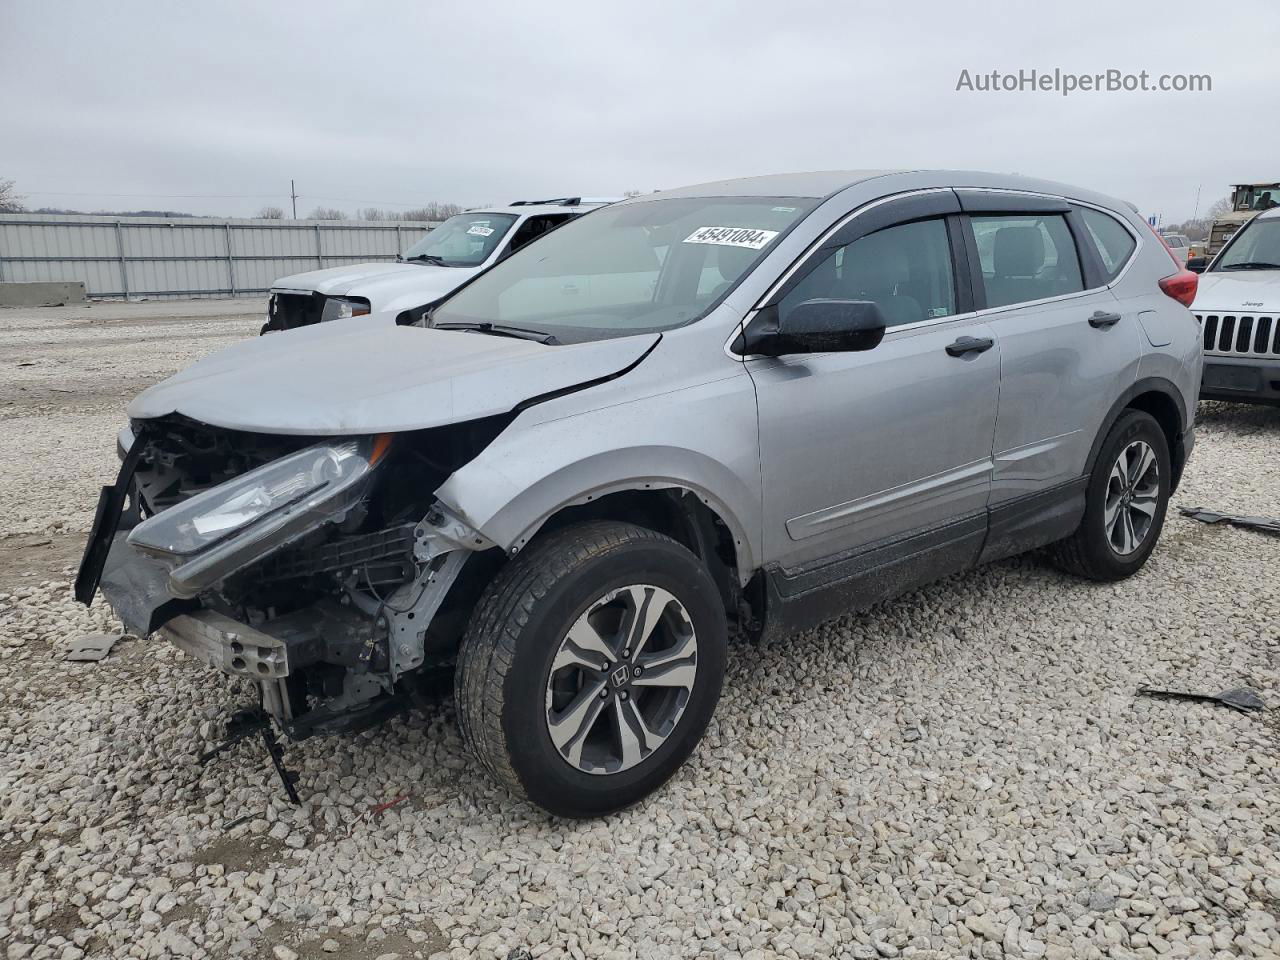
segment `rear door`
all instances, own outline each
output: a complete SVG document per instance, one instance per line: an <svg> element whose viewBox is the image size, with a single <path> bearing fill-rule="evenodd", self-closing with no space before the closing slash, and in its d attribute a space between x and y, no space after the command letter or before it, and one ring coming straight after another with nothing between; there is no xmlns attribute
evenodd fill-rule
<svg viewBox="0 0 1280 960"><path fill-rule="evenodd" d="M875 300L889 325L882 343L870 351L748 358L745 364L756 385L761 447L765 560L792 572L837 567L832 558L853 556L921 532L935 531L941 544L956 542L976 550L985 532L992 443L999 388L999 345L991 328L971 313L967 269L956 269L955 254L964 254L955 195L949 189L891 201L857 216L818 247L762 308L784 312L805 300L819 298ZM973 343L972 350L959 350L955 344Z"/></svg>
<svg viewBox="0 0 1280 960"><path fill-rule="evenodd" d="M1123 386L1136 381L1141 349L1137 312L1122 305L1106 286L1109 281L1080 210L1061 199L1010 193L960 190L958 194L965 211L976 306L1000 343L1001 389L995 432L991 507L1063 487L1082 476L1093 441Z"/></svg>

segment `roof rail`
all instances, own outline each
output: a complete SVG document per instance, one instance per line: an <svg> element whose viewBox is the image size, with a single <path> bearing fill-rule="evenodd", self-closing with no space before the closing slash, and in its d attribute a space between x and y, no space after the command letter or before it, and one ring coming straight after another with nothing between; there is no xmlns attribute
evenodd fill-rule
<svg viewBox="0 0 1280 960"><path fill-rule="evenodd" d="M547 205L576 206L581 203L581 197L566 197L542 200L519 200L511 202L508 206Z"/></svg>

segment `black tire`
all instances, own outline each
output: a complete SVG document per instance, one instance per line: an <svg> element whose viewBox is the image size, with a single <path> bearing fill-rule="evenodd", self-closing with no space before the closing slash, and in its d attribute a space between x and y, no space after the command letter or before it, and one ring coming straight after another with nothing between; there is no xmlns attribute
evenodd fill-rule
<svg viewBox="0 0 1280 960"><path fill-rule="evenodd" d="M705 731L720 695L726 659L727 623L718 589L704 565L686 547L659 533L625 523L600 521L579 524L553 532L506 565L486 590L474 612L462 644L455 677L455 694L462 737L493 779L559 817L601 816L634 804L664 784L692 752ZM548 730L547 695L552 663L571 626L599 599L620 586L649 583L671 593L682 607L696 634L696 678L668 737L635 766L607 774L583 772L558 752Z"/></svg>
<svg viewBox="0 0 1280 960"><path fill-rule="evenodd" d="M1168 444L1161 427L1150 414L1136 410L1126 410L1112 427L1102 445L1087 484L1085 512L1081 523L1073 535L1053 546L1051 556L1057 565L1068 572L1096 581L1111 582L1127 578L1141 569L1156 546L1167 511L1172 473ZM1105 511L1112 469L1123 451L1137 441L1145 441L1155 455L1158 472L1158 498L1150 526L1137 548L1127 555L1118 552L1106 530Z"/></svg>

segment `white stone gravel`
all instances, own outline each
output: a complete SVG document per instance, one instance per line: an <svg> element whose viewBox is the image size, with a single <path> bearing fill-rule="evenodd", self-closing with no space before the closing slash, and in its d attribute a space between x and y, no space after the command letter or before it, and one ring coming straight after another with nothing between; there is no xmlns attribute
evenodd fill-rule
<svg viewBox="0 0 1280 960"><path fill-rule="evenodd" d="M221 718L250 695L157 642L123 640L103 663L62 663L58 652L70 638L116 625L100 601L87 611L69 600L69 574L23 576L20 539L0 540L7 580L0 582L0 937L7 959L105 957L502 957L523 946L535 957L1078 958L1280 956L1280 709L1258 718L1211 706L1134 698L1140 684L1213 690L1247 683L1280 708L1280 539L1173 518L1148 568L1126 583L1102 586L1072 580L1028 558L997 564L831 624L773 649L734 648L723 700L704 744L665 790L640 807L603 821L557 822L488 783L461 747L450 702L359 736L309 741L287 751L306 803L290 808L260 750L248 744L203 769L192 758L219 736ZM40 536L87 529L97 488L114 474L114 436L128 391L258 327L260 303L191 307L177 304L0 313L0 535ZM1254 513L1280 514L1280 410L1202 404L1198 449L1175 502ZM373 818L369 807L405 795L408 799Z"/></svg>

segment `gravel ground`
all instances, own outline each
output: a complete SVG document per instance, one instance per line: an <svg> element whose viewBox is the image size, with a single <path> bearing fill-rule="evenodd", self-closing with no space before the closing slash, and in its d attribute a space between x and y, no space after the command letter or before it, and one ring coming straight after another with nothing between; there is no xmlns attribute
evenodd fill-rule
<svg viewBox="0 0 1280 960"><path fill-rule="evenodd" d="M558 823L489 784L460 746L450 701L359 736L306 742L287 751L306 803L290 808L260 750L247 743L204 768L192 758L218 737L225 714L250 694L158 643L126 639L99 665L61 662L68 639L116 626L100 601L87 611L69 600L69 582L99 485L115 475L114 434L132 392L208 351L257 330L261 303L236 301L0 312L0 757L0 937L9 958L150 957L503 957L520 945L541 957L1153 957L1280 957L1280 709L1252 717L1214 706L1134 698L1140 684L1213 690L1247 683L1280 708L1280 538L1170 518L1161 545L1141 575L1119 585L1085 585L1027 558L995 565L830 624L775 649L733 649L724 698L702 748L664 791L635 810L597 822ZM1198 448L1175 502L1260 514L1280 513L1280 410L1202 404Z"/></svg>

